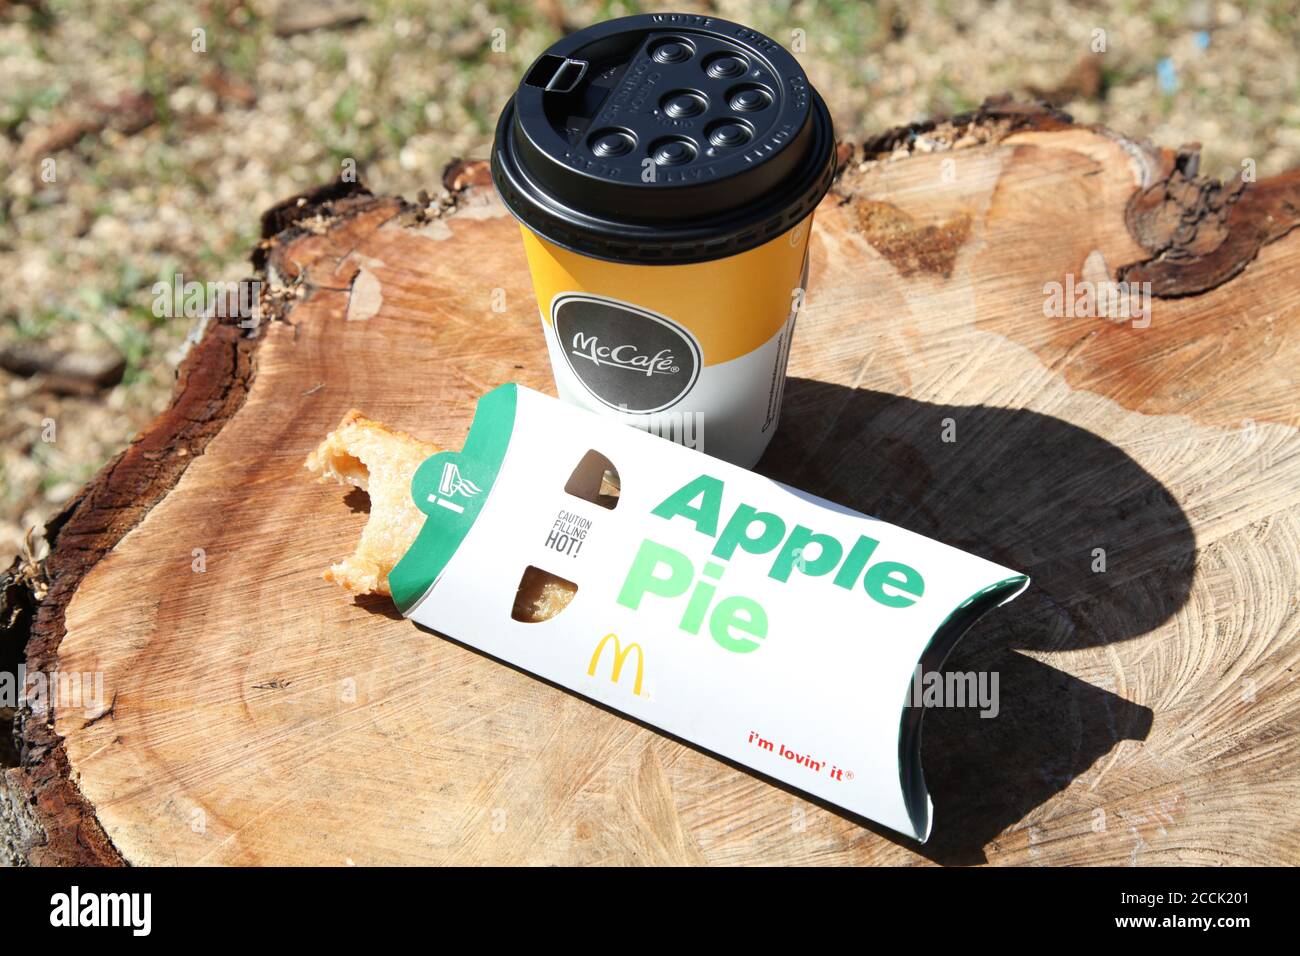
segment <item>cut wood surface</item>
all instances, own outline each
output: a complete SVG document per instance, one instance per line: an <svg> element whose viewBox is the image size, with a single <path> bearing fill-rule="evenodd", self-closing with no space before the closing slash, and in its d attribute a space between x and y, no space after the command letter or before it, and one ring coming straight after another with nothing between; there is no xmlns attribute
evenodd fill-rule
<svg viewBox="0 0 1300 956"><path fill-rule="evenodd" d="M38 863L232 864L525 863L1300 863L1297 559L1300 554L1300 230L1300 173L1224 188L1198 176L1195 151L1158 149L1036 107L996 101L967 116L897 131L841 153L842 175L816 215L809 296L796 333L781 429L758 470L1033 575L1029 592L976 624L947 663L953 670L998 672L1000 713L987 720L972 709L935 709L926 716L922 760L935 804L935 835L925 847L881 831L402 620L385 599L353 599L320 575L350 549L365 520L364 500L307 480L303 459L349 407L446 447L460 447L478 395L507 380L554 393L518 229L494 196L481 163L453 166L442 200L417 206L340 184L270 210L258 255L266 314L256 330L214 321L183 363L172 408L96 478L49 530L52 554L18 581L48 593L26 614L28 670L104 675L102 708L34 707L19 715L20 760L0 785L0 830L9 856ZM1051 285L1122 279L1153 284L1149 322L1102 315L1045 316Z"/></svg>

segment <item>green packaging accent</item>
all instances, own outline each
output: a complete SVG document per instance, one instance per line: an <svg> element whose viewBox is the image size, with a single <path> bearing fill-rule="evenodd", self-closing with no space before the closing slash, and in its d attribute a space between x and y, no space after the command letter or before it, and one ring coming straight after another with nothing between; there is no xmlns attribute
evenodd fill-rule
<svg viewBox="0 0 1300 956"><path fill-rule="evenodd" d="M511 440L517 404L517 386L511 382L493 389L479 400L473 423L462 450L441 452L422 462L413 477L411 491L414 503L427 517L414 543L390 573L389 582L394 602L403 615L430 590L465 538L489 498Z"/></svg>

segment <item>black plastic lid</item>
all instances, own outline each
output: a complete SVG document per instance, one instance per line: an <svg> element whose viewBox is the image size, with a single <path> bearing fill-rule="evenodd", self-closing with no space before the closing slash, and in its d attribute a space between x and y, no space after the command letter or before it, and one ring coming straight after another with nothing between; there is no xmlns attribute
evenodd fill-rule
<svg viewBox="0 0 1300 956"><path fill-rule="evenodd" d="M706 16L683 14L644 14L601 23L570 35L553 45L533 64L499 118L491 163L494 182L510 211L547 240L584 254L611 260L665 264L708 260L748 250L787 230L810 213L829 188L834 171L834 138L830 114L793 56L777 43L742 25Z"/></svg>

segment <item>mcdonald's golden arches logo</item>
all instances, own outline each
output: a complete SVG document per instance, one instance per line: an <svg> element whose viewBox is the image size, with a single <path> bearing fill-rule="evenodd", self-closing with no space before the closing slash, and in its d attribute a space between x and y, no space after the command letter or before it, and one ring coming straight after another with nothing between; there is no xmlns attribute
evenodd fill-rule
<svg viewBox="0 0 1300 956"><path fill-rule="evenodd" d="M610 676L611 681L618 684L623 667L629 655L635 650L636 656L636 667L633 694L637 696L641 694L644 664L643 652L641 646L633 641L625 649L621 644L617 635L611 632L607 634L598 642L591 657L587 675L595 677L599 662L606 647L611 641L614 649L614 661Z"/></svg>

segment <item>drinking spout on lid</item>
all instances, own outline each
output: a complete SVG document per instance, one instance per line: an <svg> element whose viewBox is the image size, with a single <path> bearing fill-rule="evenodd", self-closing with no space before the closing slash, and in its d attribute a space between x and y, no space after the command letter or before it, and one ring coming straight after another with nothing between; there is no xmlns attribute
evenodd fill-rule
<svg viewBox="0 0 1300 956"><path fill-rule="evenodd" d="M540 58L524 80L525 85L542 88L546 92L568 93L574 89L586 73L589 61L547 54Z"/></svg>

